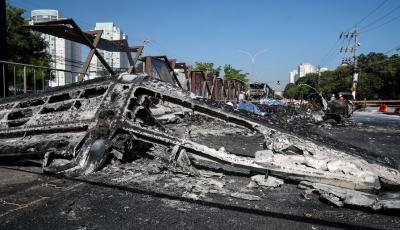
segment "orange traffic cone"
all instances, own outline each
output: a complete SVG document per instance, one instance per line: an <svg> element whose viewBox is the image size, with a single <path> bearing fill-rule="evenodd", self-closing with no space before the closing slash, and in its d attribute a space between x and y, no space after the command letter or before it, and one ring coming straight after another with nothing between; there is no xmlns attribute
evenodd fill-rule
<svg viewBox="0 0 400 230"><path fill-rule="evenodd" d="M388 106L385 104L381 104L379 108L379 112L383 112L386 113L388 112Z"/></svg>

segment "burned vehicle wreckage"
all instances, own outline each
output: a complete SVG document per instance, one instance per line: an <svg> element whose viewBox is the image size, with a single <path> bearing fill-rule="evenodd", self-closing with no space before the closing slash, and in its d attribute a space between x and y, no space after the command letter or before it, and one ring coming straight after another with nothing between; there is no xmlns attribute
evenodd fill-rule
<svg viewBox="0 0 400 230"><path fill-rule="evenodd" d="M79 82L63 87L57 87L39 94L23 97L7 98L0 102L0 158L12 158L36 156L43 156L43 172L73 176L78 176L90 174L108 164L110 158L122 159L137 153L143 145L157 145L167 147L169 157L168 162L182 168L193 177L201 177L201 173L197 170L197 165L207 165L209 170L222 168L226 171L241 169L251 170L253 176L252 180L260 185L268 184L272 181L296 183L300 189L320 194L322 198L338 206L349 205L367 207L375 210L400 208L400 171L379 162L374 162L293 133L269 122L267 117L261 117L243 112L238 112L221 102L196 95L189 90L182 89L181 85L191 85L180 83L172 70L169 62L156 57L157 61L151 67L147 62L148 74L124 73L114 78L101 78ZM230 142L224 146L209 144L210 140L202 140L196 137L196 132L205 126L210 134L216 136L224 132L231 132ZM242 145L240 136L248 137L256 139L261 149L251 152L234 152L230 146ZM383 197L381 191L386 191Z"/></svg>

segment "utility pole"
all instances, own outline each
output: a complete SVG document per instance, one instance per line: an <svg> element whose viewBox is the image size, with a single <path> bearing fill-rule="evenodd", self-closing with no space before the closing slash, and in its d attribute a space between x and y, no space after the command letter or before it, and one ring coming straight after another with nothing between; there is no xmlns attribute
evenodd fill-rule
<svg viewBox="0 0 400 230"><path fill-rule="evenodd" d="M7 61L7 43L6 39L7 35L6 26L6 0L0 0L0 60ZM7 66L6 64L2 64L4 65L0 65L0 77L1 75L0 82L0 97L4 97L9 94L8 93L8 79L6 78Z"/></svg>
<svg viewBox="0 0 400 230"><path fill-rule="evenodd" d="M352 64L353 66L353 76L352 91L353 99L357 98L356 97L356 92L358 80L357 58L357 49L359 48L360 44L358 38L359 33L357 29L357 27L355 27L353 31L349 32L342 32L340 35L340 39L343 39L353 43L351 46L347 47L342 47L340 48L340 52L345 54L348 52L352 54L352 60L349 58L345 58L342 60L342 64Z"/></svg>
<svg viewBox="0 0 400 230"><path fill-rule="evenodd" d="M355 101L356 97L356 92L358 80L357 60L357 57L356 53L359 46L358 37L358 33L357 28L355 28L353 34L354 38L353 53L353 65L354 63L353 70L353 81L352 92L353 98Z"/></svg>

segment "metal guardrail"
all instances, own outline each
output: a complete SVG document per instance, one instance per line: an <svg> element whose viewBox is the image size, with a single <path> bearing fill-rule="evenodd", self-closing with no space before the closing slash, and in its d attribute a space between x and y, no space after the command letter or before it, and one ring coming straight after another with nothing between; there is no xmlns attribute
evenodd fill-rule
<svg viewBox="0 0 400 230"><path fill-rule="evenodd" d="M75 82L75 80L69 83L64 83L60 84L56 72L72 73L72 77L77 77L81 72L54 68L46 66L41 66L0 60L0 67L2 71L0 74L3 85L3 95L0 95L0 98L4 98L8 96L23 94L33 94L45 91L49 88L54 87L67 85ZM191 71L185 74L188 82L188 90L196 94L196 95L219 101L238 101L239 95L243 90L245 83L232 79L224 80L216 76L207 76L203 71ZM151 59L164 58L163 62L169 64L168 59L164 56L158 57L148 57L142 60L145 64L147 74L153 75L151 71L152 63ZM125 72L129 69L113 69L115 73ZM168 72L173 73L173 77L177 82L178 80L171 66ZM164 75L160 76L161 80L169 82ZM6 95L7 90L8 89L8 95ZM195 91L199 88L199 92ZM86 81L86 78L81 79Z"/></svg>
<svg viewBox="0 0 400 230"><path fill-rule="evenodd" d="M80 72L43 66L6 61L0 60L0 74L3 88L2 90L4 95L0 95L0 99L9 96L21 94L28 94L42 92L51 87L61 86L70 84L76 81L74 80L69 83L64 83L60 84L59 79L57 76L57 72L70 73L72 78L78 76ZM6 93L8 88L8 96Z"/></svg>
<svg viewBox="0 0 400 230"><path fill-rule="evenodd" d="M383 104L392 105L400 105L400 100L357 100L352 102L355 104L365 104L372 105L370 104L377 105Z"/></svg>
<svg viewBox="0 0 400 230"><path fill-rule="evenodd" d="M3 88L3 95L0 96L6 98L7 86L10 93L9 95L25 94L32 93L30 92L36 93L39 91L43 91L49 86L46 82L46 77L48 74L47 83L52 79L52 75L56 72L67 72L73 74L78 74L80 73L63 69L51 68L52 67L34 65L0 60L1 75ZM41 85L41 87L37 86ZM8 76L11 75L12 77ZM9 80L12 79L12 81Z"/></svg>

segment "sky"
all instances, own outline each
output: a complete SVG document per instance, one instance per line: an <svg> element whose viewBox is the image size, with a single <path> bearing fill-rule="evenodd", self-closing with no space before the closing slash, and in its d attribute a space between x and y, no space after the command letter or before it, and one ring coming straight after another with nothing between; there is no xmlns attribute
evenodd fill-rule
<svg viewBox="0 0 400 230"><path fill-rule="evenodd" d="M361 45L357 53L381 52L390 55L397 53L395 49L400 47L400 0L246 0L147 0L143 1L111 0L8 0L12 5L27 9L25 17L29 18L31 9L58 9L66 18L72 18L85 30L93 29L96 22L113 22L128 35L130 45L142 45L144 40L150 41L144 55L164 55L191 64L195 62L212 62L218 65L230 64L235 68L248 72L252 81L261 81L269 83L275 90L282 90L289 80L289 72L302 63L310 63L333 69L339 65L343 57L339 50L342 45L346 46L349 42L338 39L341 32L350 31L356 25L360 32L359 39ZM252 63L252 57L259 52Z"/></svg>

